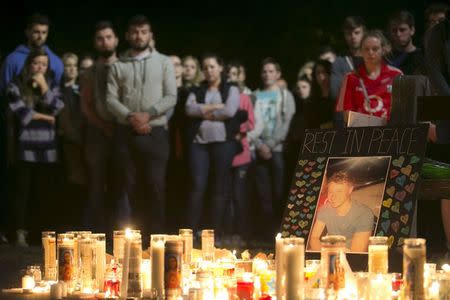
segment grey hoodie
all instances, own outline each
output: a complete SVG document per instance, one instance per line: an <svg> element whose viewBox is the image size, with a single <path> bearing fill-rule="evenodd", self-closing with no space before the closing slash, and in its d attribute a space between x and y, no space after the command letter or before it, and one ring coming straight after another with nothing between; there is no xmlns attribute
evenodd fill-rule
<svg viewBox="0 0 450 300"><path fill-rule="evenodd" d="M131 57L127 54L111 66L107 78L107 89L106 96L107 108L117 119L119 123L128 124L127 117L130 113L137 112L148 112L152 118L149 124L152 126L167 126L167 119L165 113L176 105L177 91L176 82L172 63L168 57L153 50L149 54L142 58Z"/></svg>

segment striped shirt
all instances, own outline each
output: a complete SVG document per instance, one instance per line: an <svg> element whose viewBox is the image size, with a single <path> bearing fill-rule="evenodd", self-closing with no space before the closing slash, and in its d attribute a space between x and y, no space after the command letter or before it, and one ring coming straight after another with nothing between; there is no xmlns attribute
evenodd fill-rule
<svg viewBox="0 0 450 300"><path fill-rule="evenodd" d="M31 162L48 163L57 161L57 145L55 135L55 125L46 121L38 120L33 120L33 116L37 111L35 110L38 105L35 104L27 105L22 96L18 86L13 83L9 83L7 90L7 94L9 101L9 107L16 117L19 122L16 139L18 159L24 161ZM54 87L41 97L38 104L44 108L48 114L55 116L59 113L64 106L59 89L59 87Z"/></svg>

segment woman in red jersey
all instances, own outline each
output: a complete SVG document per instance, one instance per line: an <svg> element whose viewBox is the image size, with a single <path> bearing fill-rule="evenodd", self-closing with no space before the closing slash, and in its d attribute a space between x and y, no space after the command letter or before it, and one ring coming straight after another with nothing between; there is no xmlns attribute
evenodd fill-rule
<svg viewBox="0 0 450 300"><path fill-rule="evenodd" d="M389 120L391 107L391 97L392 83L395 77L402 74L400 70L391 66L387 65L383 58L388 45L386 39L380 31L374 30L366 33L361 42L361 52L364 63L358 68L347 74L342 85L340 95L336 104L336 112L343 112L353 111L361 113L385 118Z"/></svg>

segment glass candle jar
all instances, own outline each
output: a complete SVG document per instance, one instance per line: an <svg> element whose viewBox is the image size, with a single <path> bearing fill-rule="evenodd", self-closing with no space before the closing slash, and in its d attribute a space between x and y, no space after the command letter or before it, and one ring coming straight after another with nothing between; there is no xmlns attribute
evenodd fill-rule
<svg viewBox="0 0 450 300"><path fill-rule="evenodd" d="M47 281L57 281L57 268L56 263L57 259L56 254L56 235L54 231L43 231L42 234L42 244L44 260L43 262L44 268L44 279Z"/></svg>
<svg viewBox="0 0 450 300"><path fill-rule="evenodd" d="M373 237L369 237L368 256L368 269L369 273L375 273L388 274L388 238L383 236L375 236Z"/></svg>

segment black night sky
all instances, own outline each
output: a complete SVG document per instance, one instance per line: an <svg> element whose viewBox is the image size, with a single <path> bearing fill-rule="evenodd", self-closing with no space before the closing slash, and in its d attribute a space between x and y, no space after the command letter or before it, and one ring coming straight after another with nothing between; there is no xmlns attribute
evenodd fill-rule
<svg viewBox="0 0 450 300"><path fill-rule="evenodd" d="M193 55L198 56L207 51L214 51L221 55L225 60L238 59L246 65L248 70L248 82L251 88L258 84L259 63L264 57L271 56L279 60L283 68L283 75L292 86L300 66L308 59L314 59L319 45L330 44L341 53L344 49L344 42L341 30L341 24L346 15L360 15L364 17L369 28L385 29L387 19L390 13L399 9L408 9L415 15L417 32L415 42L420 45L420 41L423 31L424 9L433 1L427 0L388 0L366 1L362 0L268 1L175 1L141 0L111 1L100 0L82 1L65 0L56 2L50 1L23 1L14 1L15 8L9 1L8 8L3 8L0 13L0 20L2 27L2 41L0 45L0 52L3 57L24 40L23 31L27 16L36 11L49 15L52 23L48 44L59 56L68 50L80 54L91 51L93 28L97 20L108 19L114 23L121 39L120 49L127 48L123 38L127 19L134 14L145 14L150 18L156 40L156 48L164 54Z"/></svg>

